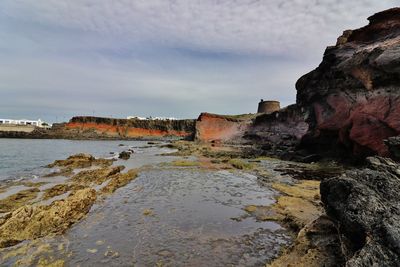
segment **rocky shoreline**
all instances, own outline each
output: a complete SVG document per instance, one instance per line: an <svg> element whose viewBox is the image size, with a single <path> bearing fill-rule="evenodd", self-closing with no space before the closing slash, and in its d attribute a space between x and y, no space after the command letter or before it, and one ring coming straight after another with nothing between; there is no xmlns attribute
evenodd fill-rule
<svg viewBox="0 0 400 267"><path fill-rule="evenodd" d="M43 138L122 139L150 137L172 137L194 139L196 142L178 141L165 145L178 151L173 154L182 158L169 164L175 167L192 167L218 170L225 169L235 169L256 175L260 181L280 193L272 206L250 205L243 208L247 215L233 219L239 221L250 215L260 221L276 221L292 230L294 242L283 250L280 256L267 265L275 266L400 266L400 227L398 223L400 216L400 165L395 161L399 159L400 111L400 97L398 91L400 84L400 8L394 8L371 16L369 25L353 31L346 31L339 37L336 45L327 48L322 63L313 71L300 78L296 85L297 91L296 104L270 114L251 114L232 116L204 113L195 121L158 122L154 123L89 117L74 118L69 123L55 127L52 134L38 131L31 134L9 133L8 137ZM117 189L126 185L136 177L139 170L129 170L124 173L121 166L112 166L112 162L104 159L96 159L89 155L76 155L64 160L54 162L50 167L59 167L58 172L49 175L62 175L68 177L68 182L48 189L43 196L43 200L62 196L66 197L46 205L32 206L28 203L39 194L38 189L21 192L2 201L1 210L7 214L0 218L0 247L10 247L23 241L61 233L83 218L97 199L111 194ZM75 173L76 169L96 167Z"/></svg>

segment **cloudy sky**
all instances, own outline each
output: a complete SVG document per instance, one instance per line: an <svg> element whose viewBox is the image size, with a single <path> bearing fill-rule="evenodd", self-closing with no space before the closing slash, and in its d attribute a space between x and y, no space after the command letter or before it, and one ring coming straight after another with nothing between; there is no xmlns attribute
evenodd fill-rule
<svg viewBox="0 0 400 267"><path fill-rule="evenodd" d="M280 100L285 106L295 101L295 82L302 75L313 69L320 63L325 46L333 44L344 29L360 27L368 23L366 18L374 13L394 6L396 1L381 0L161 0L0 0L0 117L43 119L54 121L68 120L72 115L87 115L124 117L128 115L151 116L171 116L181 118L195 118L202 111L225 114L235 114L255 112L260 98Z"/></svg>

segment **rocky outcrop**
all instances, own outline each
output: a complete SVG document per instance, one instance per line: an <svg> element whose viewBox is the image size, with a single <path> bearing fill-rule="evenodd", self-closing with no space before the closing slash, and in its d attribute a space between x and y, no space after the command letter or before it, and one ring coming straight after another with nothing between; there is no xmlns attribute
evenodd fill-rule
<svg viewBox="0 0 400 267"><path fill-rule="evenodd" d="M116 119L92 117L73 117L65 126L65 132L72 134L77 134L80 136L88 138L110 138L121 139L155 137L161 137L159 138L167 137L190 138L194 135L194 120L160 120Z"/></svg>
<svg viewBox="0 0 400 267"><path fill-rule="evenodd" d="M213 141L235 143L239 143L244 141L243 137L246 131L248 130L252 123L252 119L256 116L254 114L236 115L238 116L221 115L206 113L201 113L196 122L196 132L195 139L199 141L209 142Z"/></svg>
<svg viewBox="0 0 400 267"><path fill-rule="evenodd" d="M384 139L400 134L400 8L395 8L375 14L369 18L369 25L353 31L345 31L335 46L326 49L322 63L313 71L300 78L297 82L297 105L306 112L310 130L304 139L305 146L321 151L341 150L347 154L350 150L352 154L362 157L374 154L385 156L390 156L388 147L384 143Z"/></svg>
<svg viewBox="0 0 400 267"><path fill-rule="evenodd" d="M76 191L64 200L55 201L51 204L47 206L40 206L26 205L8 214L0 219L0 248L12 246L25 240L39 238L50 234L63 233L73 224L77 222L87 214L94 203L96 199L96 190L87 188L82 190Z"/></svg>
<svg viewBox="0 0 400 267"><path fill-rule="evenodd" d="M65 139L116 139L120 140L125 139L161 139L168 138L193 139L195 131L195 120L159 120L119 119L92 117L74 117L67 123L54 124L51 129L45 129L37 128L33 131L29 133L23 132L0 132L0 137L11 138L28 138Z"/></svg>
<svg viewBox="0 0 400 267"><path fill-rule="evenodd" d="M321 197L328 215L335 220L340 236L343 252L347 262L346 266L399 266L400 260L400 179L400 165L389 159L378 157L367 158L369 166L365 169L348 171L342 176L324 180L320 185Z"/></svg>
<svg viewBox="0 0 400 267"><path fill-rule="evenodd" d="M254 120L252 124L248 129L244 136L245 139L253 141L259 145L265 150L271 151L275 154L278 155L294 149L299 143L302 138L308 131L308 125L305 121L304 115L300 109L298 109L296 105L292 105L271 114L266 114L258 115Z"/></svg>
<svg viewBox="0 0 400 267"><path fill-rule="evenodd" d="M206 113L202 113L199 117L196 123L196 140L208 142L213 141L218 141L226 143L254 143L270 147L278 147L291 146L298 143L299 141L306 133L308 129L308 125L304 120L304 114L294 105L269 114L250 114L230 116L228 115L219 115Z"/></svg>
<svg viewBox="0 0 400 267"><path fill-rule="evenodd" d="M390 153L391 157L396 160L400 160L400 136L394 136L396 137L391 137L384 141L388 148Z"/></svg>

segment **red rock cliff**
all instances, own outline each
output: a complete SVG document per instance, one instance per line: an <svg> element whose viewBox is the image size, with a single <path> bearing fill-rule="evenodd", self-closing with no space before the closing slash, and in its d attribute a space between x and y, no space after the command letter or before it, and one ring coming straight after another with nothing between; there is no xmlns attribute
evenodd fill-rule
<svg viewBox="0 0 400 267"><path fill-rule="evenodd" d="M199 117L196 122L196 140L201 141L208 142L212 141L231 142L240 142L244 140L242 138L250 126L252 122L251 118L255 115L241 115L235 116L221 115L206 113L201 113Z"/></svg>
<svg viewBox="0 0 400 267"><path fill-rule="evenodd" d="M73 117L69 122L64 125L63 129L57 131L67 136L75 135L79 138L107 138L124 139L135 138L158 137L172 137L189 138L194 135L194 120L159 120L117 119L93 117Z"/></svg>
<svg viewBox="0 0 400 267"><path fill-rule="evenodd" d="M298 80L296 85L297 93L297 105L306 111L311 130L304 139L305 144L316 149L335 149L340 148L344 151L351 151L354 155L363 156L374 154L388 156L389 152L383 141L386 138L400 134L400 8L395 8L372 15L369 19L369 25L353 31L345 31L335 46L326 49L322 63L313 71L305 75Z"/></svg>

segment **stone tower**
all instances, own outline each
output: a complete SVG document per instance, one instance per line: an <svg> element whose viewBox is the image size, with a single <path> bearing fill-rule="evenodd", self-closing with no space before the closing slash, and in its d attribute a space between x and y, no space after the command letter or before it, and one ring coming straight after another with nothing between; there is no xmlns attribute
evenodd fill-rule
<svg viewBox="0 0 400 267"><path fill-rule="evenodd" d="M267 114L275 112L280 110L280 102L278 101L264 101L262 98L258 105L258 109L257 113L267 113Z"/></svg>

